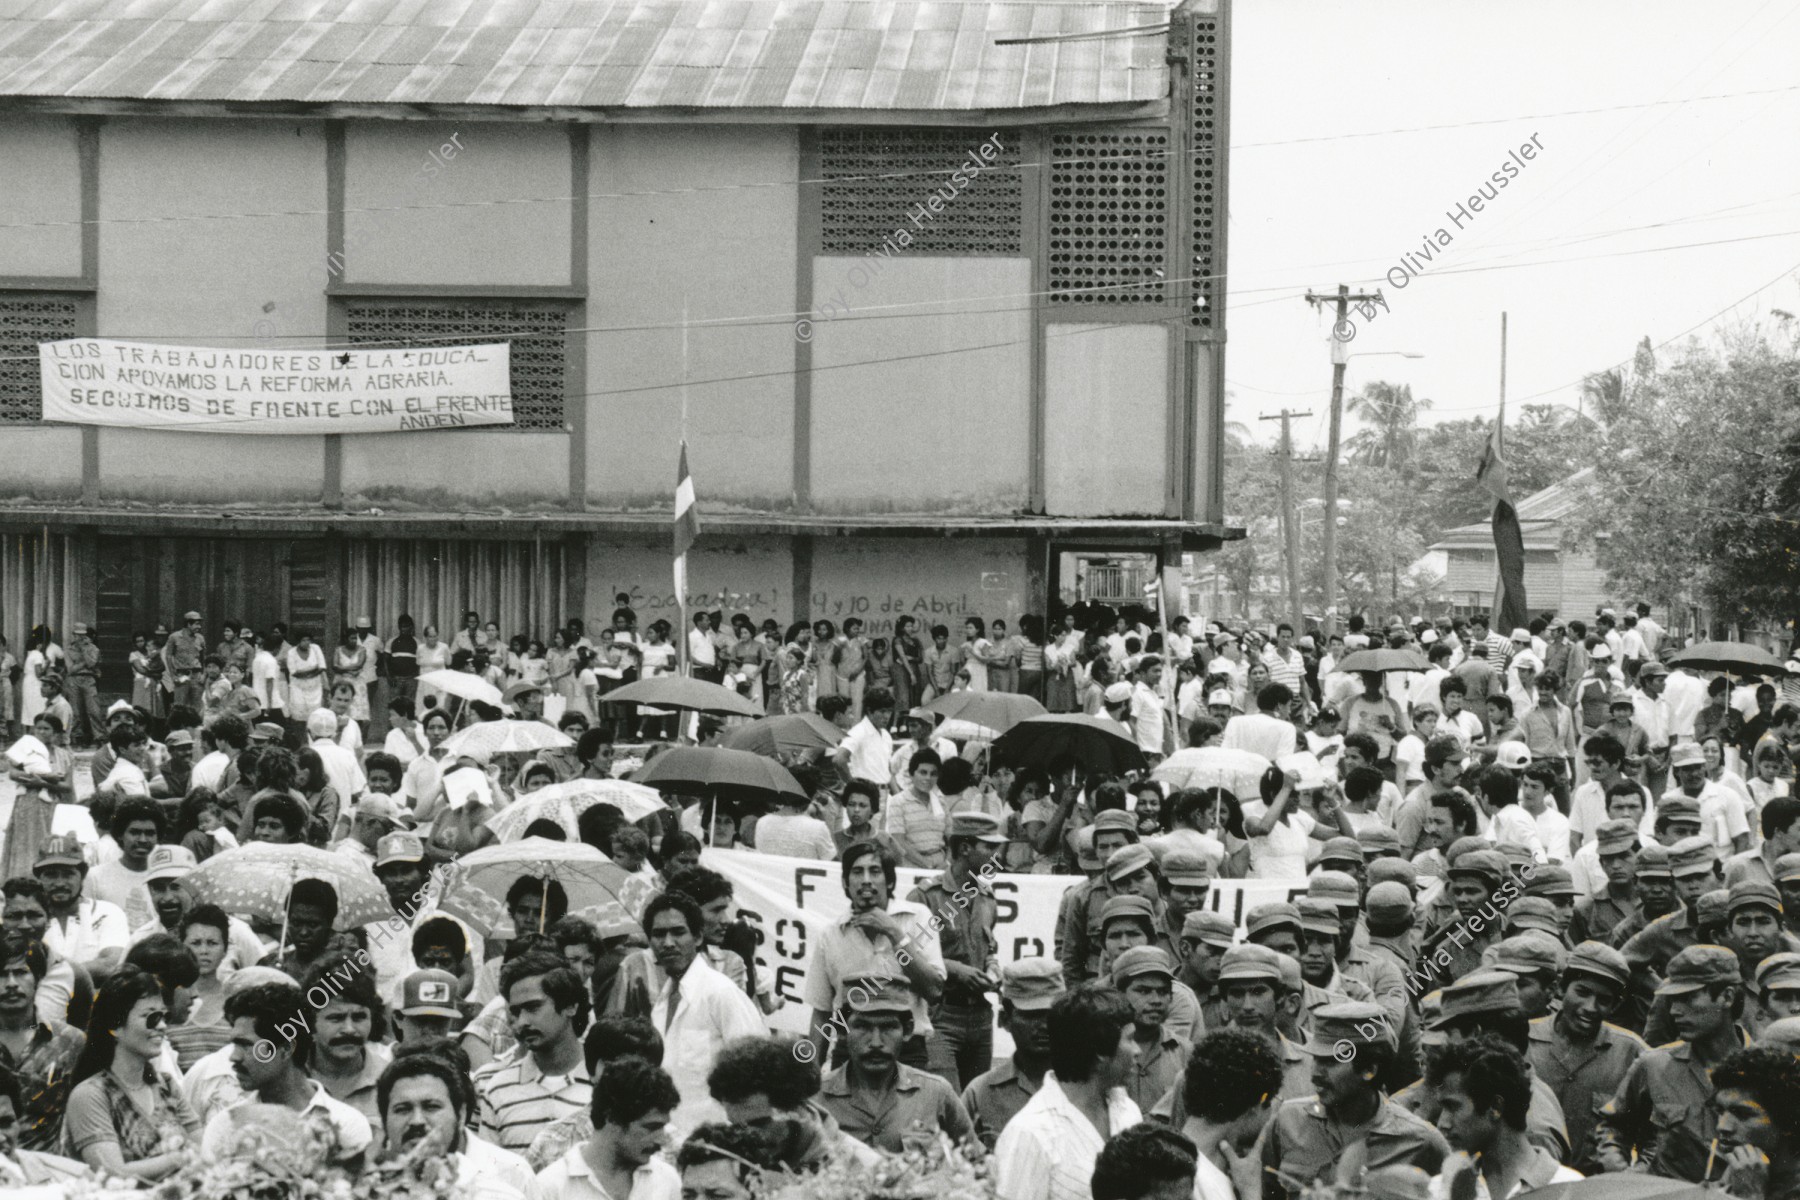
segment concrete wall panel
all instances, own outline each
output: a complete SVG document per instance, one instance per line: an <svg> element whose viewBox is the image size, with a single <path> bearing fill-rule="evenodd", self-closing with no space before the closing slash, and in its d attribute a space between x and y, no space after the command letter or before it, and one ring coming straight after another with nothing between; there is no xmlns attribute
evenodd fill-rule
<svg viewBox="0 0 1800 1200"><path fill-rule="evenodd" d="M77 127L74 118L12 114L0 126L0 275L80 276L81 270L80 183Z"/></svg>
<svg viewBox="0 0 1800 1200"><path fill-rule="evenodd" d="M1052 324L1046 333L1046 507L1049 514L1100 517L1161 515L1164 509L1167 430L1167 330L1155 324L1116 325Z"/></svg>

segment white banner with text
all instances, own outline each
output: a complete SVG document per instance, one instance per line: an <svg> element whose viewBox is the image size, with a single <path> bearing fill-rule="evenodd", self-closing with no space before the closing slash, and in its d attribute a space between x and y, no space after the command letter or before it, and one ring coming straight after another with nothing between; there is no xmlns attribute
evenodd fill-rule
<svg viewBox="0 0 1800 1200"><path fill-rule="evenodd" d="M211 349L88 338L39 344L44 420L70 423L235 434L305 434L380 433L513 424L509 345L501 344L410 349L322 350Z"/></svg>

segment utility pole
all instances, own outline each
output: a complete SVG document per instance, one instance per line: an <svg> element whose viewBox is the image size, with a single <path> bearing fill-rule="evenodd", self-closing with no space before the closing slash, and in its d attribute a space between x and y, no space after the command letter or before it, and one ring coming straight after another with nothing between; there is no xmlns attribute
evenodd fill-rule
<svg viewBox="0 0 1800 1200"><path fill-rule="evenodd" d="M1311 416L1310 412L1294 412L1284 409L1278 416L1264 415L1259 420L1281 420L1281 438L1279 451L1280 469L1281 515L1285 556L1287 587L1290 606L1290 620L1297 633L1304 628L1299 566L1299 524L1296 512L1292 474L1291 418Z"/></svg>
<svg viewBox="0 0 1800 1200"><path fill-rule="evenodd" d="M1380 294L1351 293L1346 285L1339 284L1335 296L1308 292L1305 299L1315 307L1323 303L1335 303L1336 320L1333 326L1333 381L1329 414L1329 430L1325 469L1324 522L1322 550L1323 566L1323 634L1328 638L1336 629L1337 579L1336 534L1339 497L1338 463L1340 451L1343 387L1347 358L1344 346L1355 337L1355 327L1348 319L1348 305L1353 302L1373 302L1381 299Z"/></svg>

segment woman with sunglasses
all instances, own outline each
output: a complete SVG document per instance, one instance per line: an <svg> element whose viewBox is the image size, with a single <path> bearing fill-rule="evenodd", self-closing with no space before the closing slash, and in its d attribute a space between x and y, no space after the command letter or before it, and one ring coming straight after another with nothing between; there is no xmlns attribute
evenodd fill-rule
<svg viewBox="0 0 1800 1200"><path fill-rule="evenodd" d="M186 1159L186 1148L197 1141L201 1128L197 1117L182 1098L178 1086L154 1065L163 1053L167 1013L162 986L153 976L131 965L120 966L95 997L87 1031L87 1043L76 1065L64 1123L66 1151L100 1173L154 1182L177 1170Z"/></svg>

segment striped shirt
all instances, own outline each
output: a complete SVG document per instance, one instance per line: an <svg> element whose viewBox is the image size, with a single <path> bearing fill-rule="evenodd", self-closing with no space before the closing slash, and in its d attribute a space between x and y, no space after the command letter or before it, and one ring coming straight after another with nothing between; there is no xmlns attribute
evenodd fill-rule
<svg viewBox="0 0 1800 1200"><path fill-rule="evenodd" d="M1271 682L1284 683L1296 697L1301 696L1301 688L1304 677L1304 659L1299 649L1289 649L1287 658L1283 658L1272 643L1263 650L1262 657L1270 672Z"/></svg>
<svg viewBox="0 0 1800 1200"><path fill-rule="evenodd" d="M588 1109L591 1098L591 1076L584 1063L579 1063L564 1076L544 1076L531 1053L524 1053L515 1059L490 1063L476 1071L473 1080L478 1095L479 1133L483 1138L504 1149L524 1155L540 1131L562 1117Z"/></svg>
<svg viewBox="0 0 1800 1200"><path fill-rule="evenodd" d="M994 1156L998 1200L1090 1200L1094 1163L1106 1139L1068 1098L1051 1072L1046 1072L1038 1090L999 1135ZM1142 1121L1141 1112L1122 1089L1114 1089L1108 1095L1108 1117L1113 1135Z"/></svg>
<svg viewBox="0 0 1800 1200"><path fill-rule="evenodd" d="M886 801L885 832L895 841L897 850L910 853L919 860L919 865L927 869L941 869L946 866L944 840L946 817L935 796L928 802L921 802L911 789Z"/></svg>

